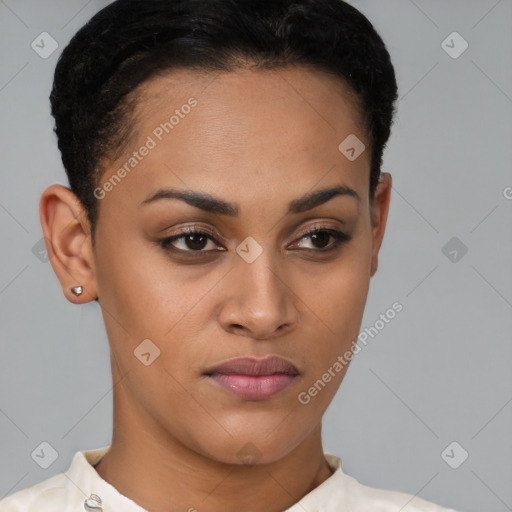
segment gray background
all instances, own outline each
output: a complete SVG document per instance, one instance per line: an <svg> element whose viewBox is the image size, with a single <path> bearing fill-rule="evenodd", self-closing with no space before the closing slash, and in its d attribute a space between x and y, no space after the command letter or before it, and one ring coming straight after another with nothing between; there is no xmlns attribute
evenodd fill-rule
<svg viewBox="0 0 512 512"><path fill-rule="evenodd" d="M324 420L325 451L342 456L345 471L368 485L405 491L459 510L497 512L512 510L512 346L511 339L512 317L512 198L512 143L512 2L508 0L353 0L353 4L368 16L387 43L397 72L401 96L394 131L386 152L383 170L391 172L394 178L388 227L381 252L380 267L372 282L362 327L369 327L397 300L404 308L356 357ZM67 184L53 132L48 99L56 58L75 32L108 1L52 1L0 0L0 97L2 186L0 192L0 219L3 245L0 273L1 337L0 352L0 498L67 469L73 453L110 444L112 404L108 343L97 303L75 306L66 301L49 263L40 260L32 250L42 237L38 214L39 195L52 182ZM58 457L48 469L39 468L30 455L45 440L58 452ZM54 54L43 60L30 45L45 30L60 44ZM449 56L440 44L455 30L470 44L459 58ZM449 451L451 464L459 463L464 449L470 457L455 470L440 455L453 440L461 446ZM457 261L451 261L441 250L452 237L456 237ZM455 52L461 48L460 41L447 39ZM461 243L469 249L462 258Z"/></svg>

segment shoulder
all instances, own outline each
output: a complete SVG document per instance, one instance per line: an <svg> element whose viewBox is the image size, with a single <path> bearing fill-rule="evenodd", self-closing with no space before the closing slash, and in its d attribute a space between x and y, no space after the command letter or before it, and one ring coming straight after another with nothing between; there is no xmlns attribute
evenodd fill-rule
<svg viewBox="0 0 512 512"><path fill-rule="evenodd" d="M329 455L330 460L336 467L335 473L332 476L334 485L331 489L331 493L336 495L335 501L343 503L343 506L352 512L368 512L368 510L377 510L381 512L458 512L453 509L447 508L417 496L402 492L371 487L363 484L343 471L339 458ZM337 509L333 506L332 510Z"/></svg>
<svg viewBox="0 0 512 512"><path fill-rule="evenodd" d="M0 512L69 512L76 510L76 503L84 503L84 496L90 495L85 493L92 488L96 489L102 481L92 466L105 454L109 446L93 450L75 452L70 465L66 472L62 472L33 485L20 490L0 500Z"/></svg>
<svg viewBox="0 0 512 512"><path fill-rule="evenodd" d="M361 507L353 510L355 511L373 509L383 512L396 512L400 509L400 512L458 512L453 509L447 508L435 503L411 494L383 489L375 488L357 483L358 490L361 497Z"/></svg>
<svg viewBox="0 0 512 512"><path fill-rule="evenodd" d="M66 512L66 504L74 502L70 498L69 493L72 492L67 482L68 481L64 474L60 473L51 477L32 486L18 491L8 496L0 501L0 512L54 512L58 510L61 512Z"/></svg>

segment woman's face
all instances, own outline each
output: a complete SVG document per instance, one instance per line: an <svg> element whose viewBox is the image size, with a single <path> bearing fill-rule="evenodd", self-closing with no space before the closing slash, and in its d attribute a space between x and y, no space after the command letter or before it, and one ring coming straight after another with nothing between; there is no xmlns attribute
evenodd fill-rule
<svg viewBox="0 0 512 512"><path fill-rule="evenodd" d="M357 337L385 223L390 184L378 187L384 200L374 202L373 213L379 222L373 224L368 194L370 157L368 141L351 98L336 78L299 67L268 71L242 71L202 75L182 69L143 84L134 117L134 134L122 156L107 165L96 193L99 203L94 278L111 346L117 408L136 411L153 435L165 436L206 457L229 463L241 463L241 455L256 453L261 462L270 462L285 456L317 428L348 367L332 369ZM288 362L247 377L251 369L241 364L215 371L220 364L239 356L260 359L274 355ZM314 396L305 393L330 369L331 380ZM186 201L175 195L184 192L205 197ZM367 148L354 160L362 146L354 146L354 134ZM131 429L129 420L116 428ZM339 145L348 137L349 148ZM200 233L186 235L191 227ZM336 189L337 193L315 194Z"/></svg>

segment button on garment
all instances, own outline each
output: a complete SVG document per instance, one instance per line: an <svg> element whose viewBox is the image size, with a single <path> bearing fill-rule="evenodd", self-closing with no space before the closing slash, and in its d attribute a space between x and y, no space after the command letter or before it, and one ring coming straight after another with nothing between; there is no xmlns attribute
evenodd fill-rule
<svg viewBox="0 0 512 512"><path fill-rule="evenodd" d="M84 509L88 512L103 512L102 504L102 500L99 496L95 494L91 494L89 498L87 498L84 502Z"/></svg>

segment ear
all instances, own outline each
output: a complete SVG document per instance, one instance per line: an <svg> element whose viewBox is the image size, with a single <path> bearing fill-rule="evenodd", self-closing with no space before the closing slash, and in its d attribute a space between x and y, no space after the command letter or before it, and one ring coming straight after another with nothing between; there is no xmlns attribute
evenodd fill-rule
<svg viewBox="0 0 512 512"><path fill-rule="evenodd" d="M39 211L42 228L49 257L52 267L60 282L65 296L72 303L83 303L93 301L97 296L97 288L95 276L94 255L91 242L90 227L85 210L76 195L69 189L61 185L55 184L45 189L40 200ZM70 289L75 286L82 286L82 294L78 296L74 295Z"/></svg>
<svg viewBox="0 0 512 512"><path fill-rule="evenodd" d="M379 182L376 188L373 202L371 208L372 238L372 250L370 275L372 276L376 273L378 266L378 255L382 242L385 230L389 208L392 184L392 177L390 173L382 173L379 179Z"/></svg>

